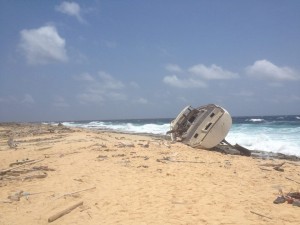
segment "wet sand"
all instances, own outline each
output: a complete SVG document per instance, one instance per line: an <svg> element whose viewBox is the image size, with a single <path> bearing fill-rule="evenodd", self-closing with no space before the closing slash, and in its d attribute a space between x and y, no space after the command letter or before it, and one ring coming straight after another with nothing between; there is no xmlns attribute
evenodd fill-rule
<svg viewBox="0 0 300 225"><path fill-rule="evenodd" d="M300 224L300 207L285 203L281 204L273 204L281 188L285 193L300 190L300 163L286 160L276 159L267 160L236 155L227 155L217 152L192 148L180 143L172 143L162 137L126 134L103 131L95 131L37 124L0 124L0 224L6 225L63 224L178 224ZM80 205L52 222L47 221L52 216L76 204ZM273 166L282 164L281 171L275 170ZM12 138L8 145L9 136Z"/></svg>

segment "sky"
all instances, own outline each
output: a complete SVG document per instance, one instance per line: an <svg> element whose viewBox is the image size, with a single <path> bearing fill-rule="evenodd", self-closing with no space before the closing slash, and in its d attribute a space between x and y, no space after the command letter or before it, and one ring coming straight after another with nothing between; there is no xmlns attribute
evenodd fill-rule
<svg viewBox="0 0 300 225"><path fill-rule="evenodd" d="M224 1L220 0L130 0L40 1L36 0L20 1L0 0L0 122L17 121L29 122L38 121L59 121L156 118L174 118L187 104L196 107L211 103L217 104L223 107L233 116L286 115L300 115L300 0L253 0L249 1L233 0Z"/></svg>

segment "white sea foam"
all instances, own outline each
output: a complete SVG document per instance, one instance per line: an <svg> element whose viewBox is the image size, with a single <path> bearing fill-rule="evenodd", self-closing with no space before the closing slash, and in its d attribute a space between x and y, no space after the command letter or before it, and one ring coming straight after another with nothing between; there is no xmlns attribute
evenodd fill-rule
<svg viewBox="0 0 300 225"><path fill-rule="evenodd" d="M269 152L280 153L300 156L300 142L299 138L300 132L300 128L286 128L279 131L278 129L275 133L273 128L259 128L257 127L252 129L248 127L241 128L233 126L226 138L232 145L237 143L251 150L259 150Z"/></svg>
<svg viewBox="0 0 300 225"><path fill-rule="evenodd" d="M251 150L257 150L294 155L300 156L300 126L288 126L280 127L271 123L259 123L263 120L259 119L258 123L256 122L249 124L234 124L227 135L226 140L233 144L237 143ZM93 129L106 129L124 132L156 134L165 135L170 128L170 123L165 123L161 124L153 122L149 123L128 122L116 121L94 121L90 122L64 122L63 125L71 127L79 127Z"/></svg>
<svg viewBox="0 0 300 225"><path fill-rule="evenodd" d="M104 129L120 131L127 132L139 133L160 134L165 134L169 130L170 124L143 124L125 123L121 123L101 122L100 122L95 121L83 124L71 122L64 122L63 125L71 127L93 128L96 129Z"/></svg>
<svg viewBox="0 0 300 225"><path fill-rule="evenodd" d="M251 119L245 121L258 122L264 122L266 120L262 119L258 119L255 118Z"/></svg>

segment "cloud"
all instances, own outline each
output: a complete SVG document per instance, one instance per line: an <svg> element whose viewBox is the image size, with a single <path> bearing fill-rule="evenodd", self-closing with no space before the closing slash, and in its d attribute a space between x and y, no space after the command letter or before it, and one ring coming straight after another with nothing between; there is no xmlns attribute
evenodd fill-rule
<svg viewBox="0 0 300 225"><path fill-rule="evenodd" d="M82 103L102 103L106 101L122 101L127 99L126 93L125 95L122 91L122 90L125 86L122 82L114 78L114 77L107 73L103 71L99 71L96 76L92 76L86 73L83 77L87 78L89 79L82 79L82 81L86 81L85 86L85 90L77 96L81 104Z"/></svg>
<svg viewBox="0 0 300 225"><path fill-rule="evenodd" d="M211 80L215 80L220 79L218 80L227 79L231 79L238 78L238 74L225 70L222 68L214 64L213 64L209 67L206 66L202 64L198 64L190 68L188 71L193 74L201 77L204 79Z"/></svg>
<svg viewBox="0 0 300 225"><path fill-rule="evenodd" d="M246 69L247 74L251 76L264 79L275 80L295 80L299 79L299 75L292 69L288 67L279 67L267 60L257 60L252 66L248 66Z"/></svg>
<svg viewBox="0 0 300 225"><path fill-rule="evenodd" d="M81 15L81 9L79 4L75 2L68 2L64 1L59 5L54 8L57 10L57 11L67 15L76 17L79 22L83 23L84 21Z"/></svg>
<svg viewBox="0 0 300 225"><path fill-rule="evenodd" d="M102 82L101 82L103 87L106 89L119 89L124 87L124 84L122 82L115 79L109 74L103 71L99 71L101 72L98 72L98 76L99 76Z"/></svg>
<svg viewBox="0 0 300 225"><path fill-rule="evenodd" d="M178 73L182 72L182 70L178 65L174 64L167 64L165 67L166 70L170 72L173 72Z"/></svg>
<svg viewBox="0 0 300 225"><path fill-rule="evenodd" d="M24 52L28 63L33 65L42 64L46 64L55 61L66 62L68 59L65 47L65 41L58 33L54 26L48 25L50 26L44 26L37 29L25 29L20 32L21 37L20 46Z"/></svg>
<svg viewBox="0 0 300 225"><path fill-rule="evenodd" d="M165 68L169 72L185 74L185 78L179 78L178 75L174 75L165 76L163 80L163 82L171 86L179 88L192 88L207 87L207 84L202 80L219 80L230 79L239 78L238 74L225 70L218 66L214 64L209 67L204 66L206 65L200 64L191 67L187 70L185 70L181 69L181 67L175 64L167 64Z"/></svg>
<svg viewBox="0 0 300 225"><path fill-rule="evenodd" d="M203 81L199 80L196 80L191 78L185 79L181 79L179 78L175 75L170 75L172 76L168 76L164 77L163 82L171 86L181 88L191 88L206 87L206 85Z"/></svg>
<svg viewBox="0 0 300 225"><path fill-rule="evenodd" d="M24 99L23 98L22 103L29 104L34 104L35 102L35 101L31 95L29 94L25 94Z"/></svg>

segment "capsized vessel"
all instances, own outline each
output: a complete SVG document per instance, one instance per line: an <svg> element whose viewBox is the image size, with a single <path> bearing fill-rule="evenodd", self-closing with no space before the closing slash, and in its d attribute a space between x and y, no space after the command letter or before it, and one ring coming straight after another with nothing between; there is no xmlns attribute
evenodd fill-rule
<svg viewBox="0 0 300 225"><path fill-rule="evenodd" d="M174 141L180 141L192 147L197 148L204 148L209 149L214 147L224 140L229 131L232 124L232 120L230 114L223 108L217 105L213 104L208 104L210 105L201 106L197 108L194 108L190 106L185 107L171 123L170 126L170 131L166 132L171 134L171 139Z"/></svg>

